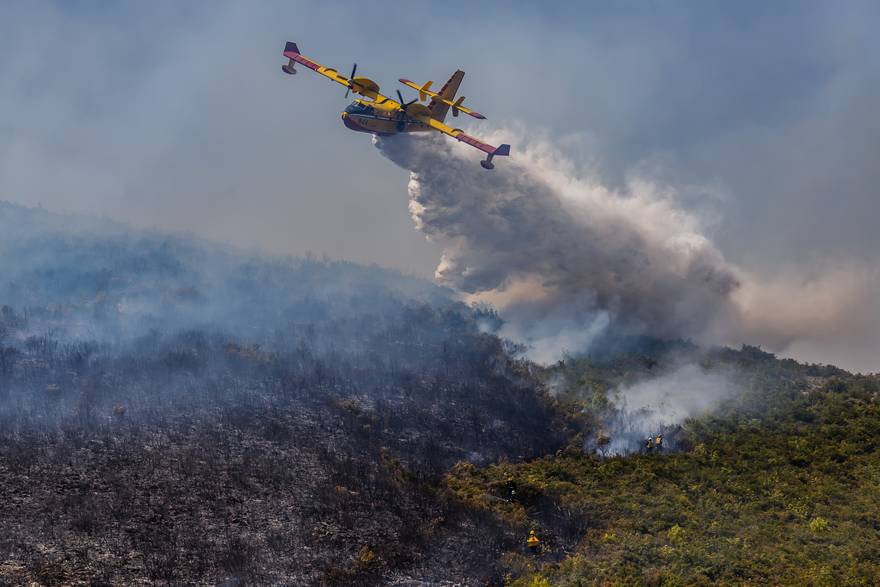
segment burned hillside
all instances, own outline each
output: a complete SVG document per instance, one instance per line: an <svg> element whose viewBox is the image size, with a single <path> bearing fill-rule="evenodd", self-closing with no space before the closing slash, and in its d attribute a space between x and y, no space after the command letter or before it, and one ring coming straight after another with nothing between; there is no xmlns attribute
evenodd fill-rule
<svg viewBox="0 0 880 587"><path fill-rule="evenodd" d="M324 261L261 259L184 238L94 230L91 220L74 218L65 223L49 213L3 206L4 260L12 260L0 287L7 302L0 314L0 470L5 534L0 550L7 580L127 582L131 580L218 582L231 578L269 582L349 584L404 572L414 564L450 576L492 576L489 549L507 533L493 529L495 539L451 538L477 526L497 527L497 522L449 503L438 488L443 473L459 459L477 463L533 458L559 447L566 434L554 424L555 413L524 365L509 355L499 338L479 332L480 313L452 300L444 290L385 270ZM456 563L425 561L429 546L445 542Z"/></svg>
<svg viewBox="0 0 880 587"><path fill-rule="evenodd" d="M0 527L0 583L151 584L478 585L572 585L598 583L802 583L818 575L828 584L872 584L878 577L876 524L880 379L854 375L833 367L785 361L755 347L706 349L687 342L610 334L590 351L543 367L522 358L522 349L494 335L503 321L492 309L462 305L448 290L385 269L324 260L271 258L186 237L134 231L105 222L0 204ZM663 450L639 450L645 430L664 434Z"/></svg>

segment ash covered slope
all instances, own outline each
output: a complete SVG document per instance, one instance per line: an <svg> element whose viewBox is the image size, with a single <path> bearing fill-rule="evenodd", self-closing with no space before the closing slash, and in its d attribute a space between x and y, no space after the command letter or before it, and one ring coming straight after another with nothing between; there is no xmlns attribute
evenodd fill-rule
<svg viewBox="0 0 880 587"><path fill-rule="evenodd" d="M455 462L532 458L557 449L565 435L525 367L510 358L499 340L478 330L479 315L431 284L374 267L249 255L193 239L133 231L111 223L1 204L0 209L0 509L0 582L216 583L230 578L259 583L367 585L391 580L492 579L495 553L510 542L510 532L493 519L447 501L439 490L441 475Z"/></svg>
<svg viewBox="0 0 880 587"><path fill-rule="evenodd" d="M132 338L147 333L150 329L177 330L200 327L263 339L281 326L291 323L321 322L329 318L336 322L391 313L407 300L449 306L447 292L427 282L375 266L368 267L346 262L317 262L311 259L277 258L236 250L190 237L135 230L119 223L82 216L56 214L0 202L0 302L14 308L32 308L37 315L41 306L64 310L64 318L56 325L68 337L103 340Z"/></svg>
<svg viewBox="0 0 880 587"><path fill-rule="evenodd" d="M367 585L498 584L509 578L514 584L677 583L808 582L819 575L830 583L874 584L880 576L876 527L880 379L777 358L756 348L715 349L609 332L586 354L543 367L512 358L509 347L480 328L497 318L454 302L444 289L384 270L348 264L256 257L193 239L130 231L105 222L0 205L0 294L0 582L57 584L216 583ZM645 455L638 443L659 424L668 434L665 449ZM537 529L543 545L534 553L523 545L529 529Z"/></svg>

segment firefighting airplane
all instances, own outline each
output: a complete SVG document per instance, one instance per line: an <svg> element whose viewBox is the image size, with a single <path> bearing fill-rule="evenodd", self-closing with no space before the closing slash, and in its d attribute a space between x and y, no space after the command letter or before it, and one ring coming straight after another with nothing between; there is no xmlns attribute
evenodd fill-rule
<svg viewBox="0 0 880 587"><path fill-rule="evenodd" d="M433 82L429 81L421 86L407 79L399 79L401 83L418 91L418 98L406 103L398 89L398 102L379 93L379 86L373 81L365 77L356 77L357 63L353 66L351 74L347 79L334 69L323 66L302 55L295 42L287 42L283 54L290 61L281 68L286 74L295 74L294 65L298 63L338 83L347 87L346 98L351 91L368 99L357 99L341 113L345 126L354 131L371 133L384 136L408 132L438 131L487 153L486 159L479 161L485 169L494 169L492 161L495 156L508 156L511 148L505 143L496 148L464 133L461 129L448 126L443 122L450 107L455 118L462 112L478 119L486 119L483 115L463 106L464 97L453 100L464 75L463 71L456 71L439 92L433 92L430 88ZM419 103L425 101L429 96L431 100L427 106Z"/></svg>

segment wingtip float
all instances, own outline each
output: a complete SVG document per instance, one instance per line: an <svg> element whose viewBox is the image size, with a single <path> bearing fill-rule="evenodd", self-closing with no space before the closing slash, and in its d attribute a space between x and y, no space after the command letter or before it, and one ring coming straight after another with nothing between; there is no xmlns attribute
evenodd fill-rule
<svg viewBox="0 0 880 587"><path fill-rule="evenodd" d="M397 91L398 101L380 94L378 84L368 78L356 76L357 64L353 66L351 73L348 77L339 74L336 70L322 65L302 55L296 43L287 41L283 54L289 61L281 67L284 72L291 75L296 73L295 65L299 64L320 74L346 87L346 98L351 91L361 96L348 106L342 114L343 123L351 130L386 136L402 133L436 131L454 138L486 153L487 157L479 162L484 169L494 169L493 160L494 156L509 156L511 145L505 144L496 147L443 123L450 108L454 118L462 112L483 121L485 116L462 105L464 97L454 97L465 74L460 70L456 71L439 92L431 91L432 80L421 85L404 78L398 80L403 84L417 91L419 97L406 103L401 93ZM428 105L420 104L430 98Z"/></svg>

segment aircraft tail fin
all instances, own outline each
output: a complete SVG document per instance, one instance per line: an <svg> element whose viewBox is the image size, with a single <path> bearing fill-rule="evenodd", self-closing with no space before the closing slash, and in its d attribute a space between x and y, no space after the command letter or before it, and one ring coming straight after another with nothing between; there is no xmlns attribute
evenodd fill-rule
<svg viewBox="0 0 880 587"><path fill-rule="evenodd" d="M438 93L438 97L448 101L452 102L464 76L464 72L458 69L450 78ZM431 112L431 118L443 122L449 110L449 105L437 99L433 99L428 107Z"/></svg>

